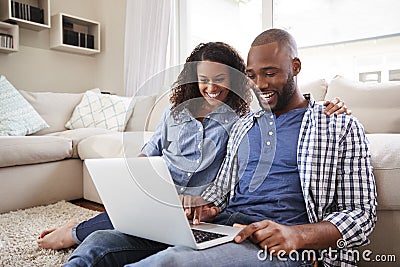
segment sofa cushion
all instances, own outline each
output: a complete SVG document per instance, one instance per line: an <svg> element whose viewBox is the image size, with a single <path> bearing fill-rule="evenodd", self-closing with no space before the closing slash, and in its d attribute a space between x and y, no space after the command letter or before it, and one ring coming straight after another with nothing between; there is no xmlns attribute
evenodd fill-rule
<svg viewBox="0 0 400 267"><path fill-rule="evenodd" d="M34 135L42 135L55 132L60 132L66 130L65 124L70 118L74 109L78 105L82 98L83 93L64 93L42 92L31 92L20 90L20 92L24 97L38 112L51 127L38 132ZM100 93L100 90L96 88L89 91L91 91Z"/></svg>
<svg viewBox="0 0 400 267"><path fill-rule="evenodd" d="M67 138L72 140L72 153L71 157L74 158L79 158L78 151L77 147L80 142L85 139L94 135L112 133L112 131L106 129L98 128L78 128L80 129L68 130L49 134L46 136L57 136Z"/></svg>
<svg viewBox="0 0 400 267"><path fill-rule="evenodd" d="M143 131L145 128L146 122L148 119L150 115L150 111L151 111L155 103L156 99L156 95L151 95L149 96L135 96L134 99L134 104L133 111L132 115L128 121L126 126L125 131Z"/></svg>
<svg viewBox="0 0 400 267"><path fill-rule="evenodd" d="M33 164L60 160L72 157L72 140L67 138L54 136L20 136L16 137L12 136L0 137L0 167L5 167L9 166Z"/></svg>
<svg viewBox="0 0 400 267"><path fill-rule="evenodd" d="M64 126L69 129L86 128L102 128L117 131L124 131L126 124L132 113L132 97L123 97L114 95L100 94L88 91L84 95L80 103L76 106L70 119Z"/></svg>
<svg viewBox="0 0 400 267"><path fill-rule="evenodd" d="M92 136L80 142L78 146L78 152L81 159L100 158L110 158L133 157L137 156L140 153L141 149L146 142L148 142L153 133L154 132L150 132L139 131L135 132L116 132L109 134L105 134Z"/></svg>
<svg viewBox="0 0 400 267"><path fill-rule="evenodd" d="M400 106L399 102L400 82L390 82L374 84L364 83L347 80L347 79L340 76L336 76L329 85L325 100L338 96L347 103L347 106L353 111L353 115L359 119L364 126L367 133L400 133Z"/></svg>
<svg viewBox="0 0 400 267"><path fill-rule="evenodd" d="M327 92L328 84L325 79L318 79L318 80L306 82L299 85L300 90L303 94L310 93L315 101L323 101Z"/></svg>
<svg viewBox="0 0 400 267"><path fill-rule="evenodd" d="M169 100L170 96L167 92L157 98L153 107L150 112L149 116L146 122L146 126L145 127L146 131L155 131L156 128L160 122L163 115L166 110L166 109L171 107L171 104Z"/></svg>
<svg viewBox="0 0 400 267"><path fill-rule="evenodd" d="M49 127L49 126L31 105L14 87L6 78L5 76L0 76L0 136L22 136L32 134L42 129Z"/></svg>
<svg viewBox="0 0 400 267"><path fill-rule="evenodd" d="M367 134L367 137L370 143L371 159L371 163L374 168L374 173L376 181L378 196L378 210L400 210L400 194L398 194L398 190L400 187L400 134Z"/></svg>

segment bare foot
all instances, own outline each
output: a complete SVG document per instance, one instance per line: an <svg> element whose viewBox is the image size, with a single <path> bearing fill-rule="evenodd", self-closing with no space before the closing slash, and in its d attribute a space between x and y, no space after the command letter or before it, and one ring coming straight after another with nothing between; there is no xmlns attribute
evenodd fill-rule
<svg viewBox="0 0 400 267"><path fill-rule="evenodd" d="M72 221L71 221L59 228L53 228L46 230L43 231L39 236L37 240L38 245L43 248L54 249L54 250L72 247L72 246L77 245L76 244L72 238L72 228L79 223Z"/></svg>

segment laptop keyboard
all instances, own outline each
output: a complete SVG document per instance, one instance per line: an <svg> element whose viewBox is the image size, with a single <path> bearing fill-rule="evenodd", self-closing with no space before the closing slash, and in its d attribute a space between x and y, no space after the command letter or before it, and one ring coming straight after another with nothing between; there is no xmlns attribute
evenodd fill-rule
<svg viewBox="0 0 400 267"><path fill-rule="evenodd" d="M196 229L191 229L195 238L196 242L196 243L200 243L212 240L218 238L226 236L228 235L222 234L221 234L210 232L205 231Z"/></svg>

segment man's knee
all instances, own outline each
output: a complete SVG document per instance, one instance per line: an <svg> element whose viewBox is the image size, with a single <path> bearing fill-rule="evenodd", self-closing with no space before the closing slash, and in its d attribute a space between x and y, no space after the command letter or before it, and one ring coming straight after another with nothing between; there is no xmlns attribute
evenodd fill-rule
<svg viewBox="0 0 400 267"><path fill-rule="evenodd" d="M184 251L188 248L178 247L171 247L164 250L139 262L140 264L134 266L161 266L165 267L172 266L170 267L183 266L190 266L193 259L194 259L193 254L188 254ZM188 250L193 252L193 250L189 249ZM194 263L198 262L195 259Z"/></svg>
<svg viewBox="0 0 400 267"><path fill-rule="evenodd" d="M158 259L160 264L160 266L182 266L182 264L180 264L180 260L182 260L183 259L178 257L180 256L176 253L165 253Z"/></svg>

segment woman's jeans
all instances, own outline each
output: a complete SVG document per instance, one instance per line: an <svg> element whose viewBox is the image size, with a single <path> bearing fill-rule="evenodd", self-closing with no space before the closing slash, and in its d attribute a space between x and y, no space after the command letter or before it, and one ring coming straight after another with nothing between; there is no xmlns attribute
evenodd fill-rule
<svg viewBox="0 0 400 267"><path fill-rule="evenodd" d="M84 239L92 233L98 230L110 230L114 229L114 228L107 213L108 212L103 212L98 215L86 221L82 222L75 226L72 230L72 237L76 244L80 244Z"/></svg>

